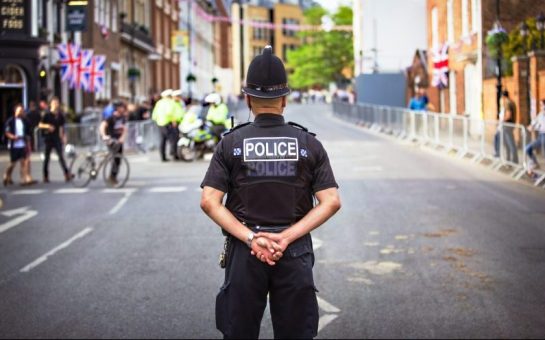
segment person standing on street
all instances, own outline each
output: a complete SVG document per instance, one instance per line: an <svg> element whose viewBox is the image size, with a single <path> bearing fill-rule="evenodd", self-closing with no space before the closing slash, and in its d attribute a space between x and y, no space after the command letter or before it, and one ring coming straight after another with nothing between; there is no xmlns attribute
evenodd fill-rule
<svg viewBox="0 0 545 340"><path fill-rule="evenodd" d="M125 103L121 101L114 101L112 104L114 110L111 116L103 120L100 126L100 133L103 140L107 145L110 151L117 155L123 155L123 146L127 131L125 126L127 118L126 117L127 108ZM113 185L118 185L117 177L119 170L119 166L121 161L121 157L116 157L108 180Z"/></svg>
<svg viewBox="0 0 545 340"><path fill-rule="evenodd" d="M495 156L500 158L500 149L501 133L503 136L503 142L506 147L507 157L507 161L518 164L518 153L514 137L514 126L511 124L515 124L516 120L516 104L510 99L508 90L502 92L501 108L499 118L498 130L494 137ZM510 124L508 126L504 123Z"/></svg>
<svg viewBox="0 0 545 340"><path fill-rule="evenodd" d="M202 184L201 208L227 234L225 264L225 281L216 299L216 326L226 338L258 338L262 317L269 298L275 338L312 338L317 335L318 321L318 307L312 270L314 258L310 232L325 222L341 208L335 179L325 149L312 133L294 123L286 124L282 116L289 91L285 69L281 60L272 54L272 47L268 46L250 64L247 74L247 86L243 88L248 106L255 116L255 121L232 128L219 143ZM221 202L227 193L226 206ZM314 207L314 197L319 203Z"/></svg>
<svg viewBox="0 0 545 340"><path fill-rule="evenodd" d="M49 183L49 164L51 152L54 149L57 154L61 167L64 173L65 181L68 182L74 177L70 173L64 158L63 145L66 141L64 124L65 126L65 119L64 114L61 110L59 98L54 97L50 103L50 110L43 116L39 126L39 128L44 130L45 152L45 156L43 166L43 183Z"/></svg>
<svg viewBox="0 0 545 340"><path fill-rule="evenodd" d="M35 129L37 128L41 119L41 114L39 109L37 106L35 101L30 101L28 110L26 113L26 119L29 125L30 135L31 140L30 142L30 146L32 151L36 151Z"/></svg>
<svg viewBox="0 0 545 340"><path fill-rule="evenodd" d="M172 97L173 92L170 88L161 93L161 98L155 105L152 114L152 119L158 125L161 137L160 144L160 153L162 161L165 162L169 161L166 156L166 146L168 140L171 145L171 155L176 155L176 142L173 142L172 134L173 122L175 120L174 113L174 105Z"/></svg>
<svg viewBox="0 0 545 340"><path fill-rule="evenodd" d="M537 169L540 167L534 152L534 149L541 148L542 152L545 150L545 100L541 100L541 110L528 127L529 130L533 132L537 132L537 138L532 142L525 146L525 151L530 159L528 166L528 174L533 175L533 170Z"/></svg>
<svg viewBox="0 0 545 340"><path fill-rule="evenodd" d="M31 153L30 146L31 136L30 126L24 118L24 110L23 105L19 104L15 106L14 112L14 116L8 119L5 124L4 130L5 136L8 141L8 145L10 152L10 162L4 173L3 180L3 185L6 186L13 184L12 174L17 162L20 162L21 174L21 186L32 185L36 183L32 178L30 174L30 158L29 154Z"/></svg>

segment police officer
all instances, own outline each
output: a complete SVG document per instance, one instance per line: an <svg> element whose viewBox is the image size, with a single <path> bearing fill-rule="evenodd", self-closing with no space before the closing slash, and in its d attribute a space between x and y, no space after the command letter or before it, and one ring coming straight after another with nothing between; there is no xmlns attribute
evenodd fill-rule
<svg viewBox="0 0 545 340"><path fill-rule="evenodd" d="M226 124L228 124L229 109L228 109L227 105L223 103L220 95L216 93L211 93L205 98L205 102L209 103L210 105L207 113L206 120L212 124L211 130L213 135L214 135L220 139L222 134L226 129Z"/></svg>
<svg viewBox="0 0 545 340"><path fill-rule="evenodd" d="M268 46L250 64L247 74L247 86L243 88L248 106L255 116L254 122L240 125L230 130L218 145L202 185L201 209L228 234L225 280L216 299L216 325L226 338L258 338L262 318L268 293L275 338L312 338L317 335L318 309L312 270L314 258L310 232L328 220L340 207L337 185L325 150L319 141L303 127L292 123L286 124L282 115L289 92L286 73L282 61L272 54L272 48ZM221 204L226 193L226 205ZM319 203L314 206L314 196Z"/></svg>
<svg viewBox="0 0 545 340"><path fill-rule="evenodd" d="M167 162L168 160L166 156L166 145L168 140L171 145L171 155L176 155L176 142L173 137L173 124L176 119L174 114L175 106L172 96L172 89L167 89L161 93L161 99L156 103L152 113L152 120L155 121L159 128L161 138L160 143L160 154L163 162Z"/></svg>

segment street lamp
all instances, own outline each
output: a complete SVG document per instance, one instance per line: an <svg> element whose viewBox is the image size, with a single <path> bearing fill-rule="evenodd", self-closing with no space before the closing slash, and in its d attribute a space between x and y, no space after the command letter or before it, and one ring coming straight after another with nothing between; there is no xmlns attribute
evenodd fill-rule
<svg viewBox="0 0 545 340"><path fill-rule="evenodd" d="M527 88L527 108L529 112L531 104L530 99L531 95L530 80L530 61L528 57L527 43L530 32L529 27L525 21L523 21L520 26L520 34L523 39L523 54L526 60L526 73L525 77ZM528 119L530 115L528 112Z"/></svg>
<svg viewBox="0 0 545 340"><path fill-rule="evenodd" d="M542 11L537 17L536 20L536 27L537 29L540 33L540 48L543 49L545 48L544 34L545 28L545 16Z"/></svg>

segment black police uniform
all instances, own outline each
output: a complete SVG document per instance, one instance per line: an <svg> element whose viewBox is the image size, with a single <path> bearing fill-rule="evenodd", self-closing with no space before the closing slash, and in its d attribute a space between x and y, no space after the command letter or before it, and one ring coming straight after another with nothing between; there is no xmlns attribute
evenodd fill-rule
<svg viewBox="0 0 545 340"><path fill-rule="evenodd" d="M253 123L238 127L227 133L218 145L202 185L212 187L227 194L226 208L255 232L263 230L278 232L295 223L307 214L314 206L314 193L325 189L337 187L326 151L317 139L303 128L285 123L282 115L270 114L259 114ZM232 237L227 258L225 280L216 301L216 327L228 338L257 338L266 302L267 294L270 293L270 305L275 338L311 338L317 335L318 319L318 309L312 272L314 261L311 237L307 234L290 245L275 266L269 266L250 254L250 250L246 244Z"/></svg>

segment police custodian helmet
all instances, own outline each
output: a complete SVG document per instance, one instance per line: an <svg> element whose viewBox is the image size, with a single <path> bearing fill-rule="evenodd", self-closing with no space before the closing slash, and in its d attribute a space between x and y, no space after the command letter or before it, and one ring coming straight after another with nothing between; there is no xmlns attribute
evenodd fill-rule
<svg viewBox="0 0 545 340"><path fill-rule="evenodd" d="M263 50L262 54L255 57L249 66L247 74L246 85L242 90L246 94L250 96L269 99L281 97L288 95L290 92L287 82L287 74L283 62L277 57L273 55L272 48L271 46L266 46Z"/></svg>

